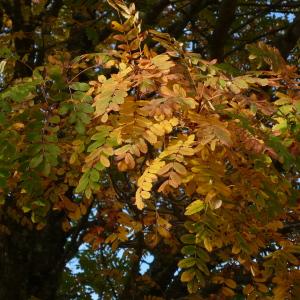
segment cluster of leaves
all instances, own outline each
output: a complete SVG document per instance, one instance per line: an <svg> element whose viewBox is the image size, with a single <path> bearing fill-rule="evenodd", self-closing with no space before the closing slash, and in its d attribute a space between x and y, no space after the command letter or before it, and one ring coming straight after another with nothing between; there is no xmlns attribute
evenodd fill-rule
<svg viewBox="0 0 300 300"><path fill-rule="evenodd" d="M142 32L140 20L134 6L115 0L109 2L125 20L124 24L114 21L116 49L102 54L83 55L72 60L68 54L62 52L48 57L49 63L34 70L32 77L17 80L0 94L1 106L0 118L1 134L0 167L1 209L5 210L9 200L7 195L14 195L15 209L10 213L25 226L43 229L52 210L57 210L66 214L62 227L67 232L88 213L94 204L95 224L82 238L96 249L103 244L110 244L113 250L131 241L139 244L143 251L152 250L162 244L170 248L171 255L181 252L183 256L178 265L189 292L196 293L210 281L220 287L214 293L229 297L242 293L249 299L290 299L299 293L299 247L297 239L288 240L283 233L284 226L298 218L299 208L295 186L299 179L300 127L300 104L299 75L295 67L287 66L277 50L263 44L249 47L250 58L255 68L237 77L217 65L215 61L206 61L199 56L182 50L181 45L165 34L154 31ZM232 269L223 265L240 265L243 271L251 276L247 283L240 283ZM158 55L149 45L150 38L168 48ZM92 80L80 81L80 74L93 68ZM268 67L262 70L258 68L264 64ZM98 75L96 69L105 70Z"/></svg>

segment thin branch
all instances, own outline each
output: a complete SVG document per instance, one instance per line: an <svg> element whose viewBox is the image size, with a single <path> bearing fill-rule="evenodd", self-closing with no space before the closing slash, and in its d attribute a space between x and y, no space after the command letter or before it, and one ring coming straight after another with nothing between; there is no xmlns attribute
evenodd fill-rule
<svg viewBox="0 0 300 300"><path fill-rule="evenodd" d="M258 7L269 7L273 5L271 4L266 4L254 2L247 2L243 3L240 3L239 6L243 6ZM300 2L298 3L287 3L283 4L280 6L278 7L285 8L299 8L300 6Z"/></svg>
<svg viewBox="0 0 300 300"><path fill-rule="evenodd" d="M105 276L108 283L110 287L115 298L116 299L118 298L112 281L111 280L110 276L108 275ZM103 254L103 247L101 247L100 251L100 255L102 262L103 265L106 270L108 267L105 257Z"/></svg>
<svg viewBox="0 0 300 300"><path fill-rule="evenodd" d="M176 38L180 37L183 33L183 29L187 26L189 22L191 22L195 21L198 17L199 12L201 11L209 5L213 1L205 0L195 0L190 2L190 4L185 11L185 12L184 16L183 16L175 22L171 23L171 25L166 28L165 32L169 33L172 37Z"/></svg>
<svg viewBox="0 0 300 300"><path fill-rule="evenodd" d="M294 48L298 41L300 37L300 12L299 12L296 17L294 21L288 26L286 33L282 36L278 36L275 45L279 50L282 56L286 58L287 58L291 50Z"/></svg>
<svg viewBox="0 0 300 300"><path fill-rule="evenodd" d="M264 33L262 34L257 36L252 39L248 40L240 45L235 47L231 50L224 54L224 58L232 54L237 51L242 50L244 49L247 44L250 44L255 42L259 40L264 37L275 34L280 31L285 29L289 26L287 25L285 25L285 26L268 31L270 32Z"/></svg>
<svg viewBox="0 0 300 300"><path fill-rule="evenodd" d="M259 10L257 14L254 15L245 22L239 26L230 31L230 35L231 34L235 33L239 31L245 27L250 24L257 19L257 18L262 16L266 14L272 10L274 8L278 6L282 0L278 0L276 3L262 10Z"/></svg>

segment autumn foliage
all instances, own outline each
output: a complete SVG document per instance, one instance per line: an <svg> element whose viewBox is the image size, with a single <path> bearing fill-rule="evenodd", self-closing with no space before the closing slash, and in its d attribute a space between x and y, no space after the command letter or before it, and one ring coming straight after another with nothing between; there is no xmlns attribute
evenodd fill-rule
<svg viewBox="0 0 300 300"><path fill-rule="evenodd" d="M17 79L1 92L0 136L1 142L0 157L1 215L8 215L28 230L44 232L52 213L61 213L60 225L67 237L83 219L89 226L82 233L82 241L90 244L95 251L106 244L116 253L121 249L139 249L130 256L132 271L144 253L155 253L156 249L162 249L178 263L181 281L186 284L188 293L201 295L203 291L215 299L295 299L300 293L299 257L300 253L299 235L287 235L287 229L299 220L299 201L300 105L299 74L296 67L287 64L276 49L263 43L248 45L249 61L248 68L237 75L215 61L207 61L196 54L183 50L181 44L167 34L153 30L141 31L141 20L133 4L127 6L122 2L110 0L110 4L120 14L120 20L111 22L115 33L111 42L117 45L116 49L81 55L75 58L63 51L48 56L48 63L35 69L31 77ZM129 299L161 295L148 293L147 287L160 283L150 274L141 275L136 270L128 282L122 282ZM0 229L2 235L15 235L3 216ZM91 79L86 80L85 73L96 69ZM86 220L91 211L94 218ZM246 298L233 298L239 295Z"/></svg>

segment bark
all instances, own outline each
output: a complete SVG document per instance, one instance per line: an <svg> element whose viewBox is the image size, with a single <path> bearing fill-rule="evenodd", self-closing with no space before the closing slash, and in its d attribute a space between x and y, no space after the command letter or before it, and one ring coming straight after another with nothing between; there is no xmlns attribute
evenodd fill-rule
<svg viewBox="0 0 300 300"><path fill-rule="evenodd" d="M290 53L296 45L300 37L300 13L298 13L295 19L290 25L287 29L284 35L278 36L275 45L279 50L284 58L288 58L288 57Z"/></svg>
<svg viewBox="0 0 300 300"><path fill-rule="evenodd" d="M7 209L0 218L1 225L6 227L7 233L1 233L0 242L0 299L27 300L33 297L43 300L51 300L55 299L56 292L59 286L60 279L64 266L57 267L57 263L63 251L66 240L66 234L62 231L61 224L62 215L58 214L53 214L49 217L48 224L44 229L38 231L32 228L20 224L19 220L15 220L10 214Z"/></svg>
<svg viewBox="0 0 300 300"><path fill-rule="evenodd" d="M219 62L223 60L224 52L224 47L226 42L228 38L228 34L230 27L233 22L235 17L235 13L237 6L237 0L223 0L220 7L219 17L215 26L214 31L210 39L210 45L209 43L210 50L210 54L211 58L217 58Z"/></svg>

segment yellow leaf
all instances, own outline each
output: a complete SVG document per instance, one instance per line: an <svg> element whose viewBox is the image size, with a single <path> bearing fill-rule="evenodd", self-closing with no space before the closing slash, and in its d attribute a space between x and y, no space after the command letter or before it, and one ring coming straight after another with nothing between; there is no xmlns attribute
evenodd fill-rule
<svg viewBox="0 0 300 300"><path fill-rule="evenodd" d="M165 238L170 238L171 236L170 232L168 230L161 226L158 226L157 229L160 235Z"/></svg>
<svg viewBox="0 0 300 300"><path fill-rule="evenodd" d="M230 145L231 147L232 143L231 135L230 131L225 128L224 127L222 123L221 124L215 125L213 127L214 132L216 136L220 141L220 142L229 147Z"/></svg>
<svg viewBox="0 0 300 300"><path fill-rule="evenodd" d="M141 210L145 207L144 203L141 196L141 188L138 188L136 194L136 198L135 203L138 209Z"/></svg>
<svg viewBox="0 0 300 300"><path fill-rule="evenodd" d="M164 129L161 125L157 124L154 124L154 125L150 127L150 129L155 135L159 136L163 136L165 134L165 130Z"/></svg>
<svg viewBox="0 0 300 300"><path fill-rule="evenodd" d="M263 293L267 293L269 290L267 286L263 284L259 283L256 285L258 286L258 290Z"/></svg>
<svg viewBox="0 0 300 300"><path fill-rule="evenodd" d="M131 154L130 153L126 153L125 157L125 161L126 163L130 169L133 169L135 165L135 162Z"/></svg>
<svg viewBox="0 0 300 300"><path fill-rule="evenodd" d="M142 153L145 153L143 154L147 153L148 150L147 145L144 141L145 140L140 139L139 143L137 145Z"/></svg>
<svg viewBox="0 0 300 300"><path fill-rule="evenodd" d="M247 284L243 289L243 294L245 295L249 295L254 289L254 288L251 284Z"/></svg>
<svg viewBox="0 0 300 300"><path fill-rule="evenodd" d="M226 296L231 297L235 295L235 292L231 289L227 287L222 287L222 293Z"/></svg>
<svg viewBox="0 0 300 300"><path fill-rule="evenodd" d="M169 184L175 188L176 188L180 185L182 181L180 177L177 173L172 171L171 173L170 171L170 177Z"/></svg>
<svg viewBox="0 0 300 300"><path fill-rule="evenodd" d="M195 152L194 151L192 148L184 147L183 146L180 150L180 153L185 156L190 156L194 155Z"/></svg>
<svg viewBox="0 0 300 300"><path fill-rule="evenodd" d="M173 86L173 90L176 95L182 97L186 97L186 91L178 84L174 84Z"/></svg>
<svg viewBox="0 0 300 300"><path fill-rule="evenodd" d="M160 90L161 90L161 94L165 95L166 96L173 96L173 92L169 89L168 88L167 86L162 86Z"/></svg>
<svg viewBox="0 0 300 300"><path fill-rule="evenodd" d="M176 118L172 118L168 121L170 122L172 126L177 126L179 122L180 121Z"/></svg>
<svg viewBox="0 0 300 300"><path fill-rule="evenodd" d="M157 136L152 132L149 130L147 130L144 135L144 138L151 144L155 144L157 141Z"/></svg>
<svg viewBox="0 0 300 300"><path fill-rule="evenodd" d="M163 175L169 171L172 167L173 165L172 163L168 163L168 164L161 168L157 173L157 175Z"/></svg>
<svg viewBox="0 0 300 300"><path fill-rule="evenodd" d="M166 132L169 133L171 132L173 128L172 127L172 126L169 121L165 120L161 123L161 124Z"/></svg>
<svg viewBox="0 0 300 300"><path fill-rule="evenodd" d="M169 184L169 180L166 180L166 181L162 183L158 189L158 192L165 192L165 190Z"/></svg>
<svg viewBox="0 0 300 300"><path fill-rule="evenodd" d="M232 253L234 254L238 254L241 250L235 243L232 248Z"/></svg>
<svg viewBox="0 0 300 300"><path fill-rule="evenodd" d="M186 210L185 215L191 215L196 213L199 212L205 208L205 204L204 203L202 200L196 200L194 201L190 204L187 206Z"/></svg>
<svg viewBox="0 0 300 300"><path fill-rule="evenodd" d="M114 151L115 155L119 155L117 156L121 155L126 154L126 153L131 147L131 145L125 145L119 148Z"/></svg>
<svg viewBox="0 0 300 300"><path fill-rule="evenodd" d="M160 70L164 71L165 70L169 70L173 65L174 67L174 63L169 60L170 58L169 56L165 54L161 54L156 56L151 59L152 63Z"/></svg>
<svg viewBox="0 0 300 300"><path fill-rule="evenodd" d="M15 130L19 131L24 129L25 125L23 123L17 122L18 123L14 123L12 126Z"/></svg>
<svg viewBox="0 0 300 300"><path fill-rule="evenodd" d="M110 162L108 158L106 156L102 155L100 155L100 160L101 164L105 167L109 167L110 166Z"/></svg>
<svg viewBox="0 0 300 300"><path fill-rule="evenodd" d="M222 200L218 199L215 199L211 201L210 204L211 208L213 209L217 209L221 207L222 205Z"/></svg>
<svg viewBox="0 0 300 300"><path fill-rule="evenodd" d="M224 278L220 276L214 276L212 279L213 284L214 283L221 284L224 282Z"/></svg>
<svg viewBox="0 0 300 300"><path fill-rule="evenodd" d="M232 289L235 289L237 285L235 281L231 279L225 279L225 284Z"/></svg>
<svg viewBox="0 0 300 300"><path fill-rule="evenodd" d="M150 182L144 181L142 185L141 184L141 188L145 191L150 191L152 188L152 184Z"/></svg>
<svg viewBox="0 0 300 300"><path fill-rule="evenodd" d="M157 219L157 223L158 225L166 228L167 229L169 229L172 225L165 219L160 216L158 216Z"/></svg>
<svg viewBox="0 0 300 300"><path fill-rule="evenodd" d="M141 197L144 199L148 199L152 196L151 195L148 191L142 191L141 193Z"/></svg>
<svg viewBox="0 0 300 300"><path fill-rule="evenodd" d="M154 182L158 179L156 175L154 174L149 173L145 175L143 179L145 182Z"/></svg>
<svg viewBox="0 0 300 300"><path fill-rule="evenodd" d="M193 279L195 275L195 271L192 269L185 271L181 274L181 281L184 282L188 282L192 280Z"/></svg>
<svg viewBox="0 0 300 300"><path fill-rule="evenodd" d="M180 164L181 163L174 162L173 165L174 170L178 173L182 175L186 175L187 171L184 165Z"/></svg>
<svg viewBox="0 0 300 300"><path fill-rule="evenodd" d="M74 164L78 159L78 157L77 153L72 153L72 154L69 161L70 164Z"/></svg>
<svg viewBox="0 0 300 300"><path fill-rule="evenodd" d="M204 246L208 252L211 252L212 251L212 247L211 240L207 238L204 238Z"/></svg>
<svg viewBox="0 0 300 300"><path fill-rule="evenodd" d="M81 211L79 207L78 206L74 212L71 212L67 215L73 220L78 221L81 217Z"/></svg>
<svg viewBox="0 0 300 300"><path fill-rule="evenodd" d="M124 32L125 30L124 26L116 21L112 21L111 24L111 25L113 29L118 31L120 32Z"/></svg>

